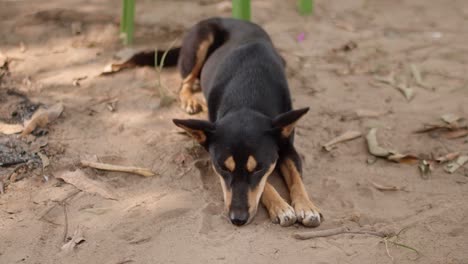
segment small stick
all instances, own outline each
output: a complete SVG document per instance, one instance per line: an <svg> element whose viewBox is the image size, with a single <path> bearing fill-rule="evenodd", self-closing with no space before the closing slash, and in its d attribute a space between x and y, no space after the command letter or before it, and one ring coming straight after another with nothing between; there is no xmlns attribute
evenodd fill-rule
<svg viewBox="0 0 468 264"><path fill-rule="evenodd" d="M324 237L332 236L342 234L359 234L370 235L379 237L384 238L394 235L393 232L389 231L381 231L359 230L351 230L347 227L341 227L339 228L330 229L300 233L297 233L292 236L297 239L304 240L313 238Z"/></svg>
<svg viewBox="0 0 468 264"><path fill-rule="evenodd" d="M89 161L81 160L81 165L87 167L89 167L102 170L123 172L132 173L147 177L153 176L156 174L150 170L151 169L135 167L127 166L122 166L109 164L94 162Z"/></svg>
<svg viewBox="0 0 468 264"><path fill-rule="evenodd" d="M64 227L63 242L65 243L67 242L68 232L68 217L66 205L66 202L64 202L62 203L64 214Z"/></svg>

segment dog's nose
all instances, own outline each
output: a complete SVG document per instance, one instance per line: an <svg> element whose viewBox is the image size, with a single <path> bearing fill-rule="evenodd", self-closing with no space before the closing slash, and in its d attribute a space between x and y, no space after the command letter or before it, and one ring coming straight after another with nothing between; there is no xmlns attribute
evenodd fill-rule
<svg viewBox="0 0 468 264"><path fill-rule="evenodd" d="M247 222L249 218L249 212L245 210L231 210L230 215L230 219L231 223L237 226L241 226L247 223Z"/></svg>

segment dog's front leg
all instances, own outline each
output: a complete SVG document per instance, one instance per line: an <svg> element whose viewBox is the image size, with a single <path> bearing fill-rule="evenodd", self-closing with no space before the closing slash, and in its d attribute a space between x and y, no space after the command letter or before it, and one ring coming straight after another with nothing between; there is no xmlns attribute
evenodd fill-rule
<svg viewBox="0 0 468 264"><path fill-rule="evenodd" d="M279 194L270 183L267 182L263 193L261 199L262 202L269 212L270 218L274 223L278 223L282 226L290 226L296 222L296 215L294 210Z"/></svg>
<svg viewBox="0 0 468 264"><path fill-rule="evenodd" d="M291 144L282 154L280 158L280 169L290 192L291 204L294 208L297 218L297 220L306 226L314 227L319 226L323 218L318 208L309 198L302 180L302 171L300 158L293 146Z"/></svg>

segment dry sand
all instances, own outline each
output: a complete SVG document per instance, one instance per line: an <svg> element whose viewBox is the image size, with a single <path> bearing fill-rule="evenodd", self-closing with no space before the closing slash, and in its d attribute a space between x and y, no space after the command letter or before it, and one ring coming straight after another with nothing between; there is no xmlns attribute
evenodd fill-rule
<svg viewBox="0 0 468 264"><path fill-rule="evenodd" d="M176 105L161 107L156 87L157 75L152 68L140 68L105 77L97 76L103 67L122 46L118 39L119 0L4 1L0 3L0 51L12 59L7 85L23 92L34 101L50 105L60 101L65 105L65 112L49 129L48 144L42 151L50 157L50 165L44 173L50 178L46 183L41 175L32 174L9 185L0 197L0 263L101 263L105 264L146 263L393 263L427 263L456 264L468 263L468 168L462 168L454 174L447 174L440 167L426 179L421 178L415 165L396 164L381 159L370 165L366 162L369 156L363 138L340 144L330 152L321 151L321 145L348 130L367 132L370 127L378 127L381 144L406 152L436 156L454 151L468 152L467 138L451 140L411 132L447 113L468 117L468 3L464 0L388 0L318 1L314 17L304 18L296 14L294 1L253 1L253 20L266 29L287 61L287 70L296 108L310 106L312 111L298 125L296 146L305 158L304 181L312 198L321 208L326 220L317 230L344 226L382 226L402 230L398 242L418 250L420 257L409 249L388 243L388 252L382 238L349 234L303 241L292 239L292 233L311 230L298 225L286 229L271 223L262 207L252 224L239 228L229 224L224 216L221 190L217 178L210 172L206 154L172 124L171 119L189 117ZM229 16L229 12L219 10L215 1L161 1L137 0L136 48L164 48L197 20L216 15ZM415 98L408 102L395 87L375 81L374 76L393 72L411 82L410 64L417 65L425 81L434 91L414 86ZM109 173L78 167L79 158L95 156L104 162L152 168L159 175L149 178L121 173ZM108 192L114 200L87 192L77 192L74 187L54 178L72 170L81 170ZM164 69L162 81L171 96L176 96L180 79L175 69ZM80 228L85 240L68 253L61 250L66 225L68 237ZM388 113L377 118L348 118L356 109L367 109ZM382 192L373 187L373 183L405 187L405 191ZM72 35L71 24L81 22L81 35ZM352 40L358 47L345 52L339 49ZM110 112L106 103L118 99L116 111ZM72 86L73 78L88 76L77 86ZM305 37L300 43L297 38L302 32ZM9 171L1 167L0 176ZM275 185L282 186L282 182L276 178Z"/></svg>

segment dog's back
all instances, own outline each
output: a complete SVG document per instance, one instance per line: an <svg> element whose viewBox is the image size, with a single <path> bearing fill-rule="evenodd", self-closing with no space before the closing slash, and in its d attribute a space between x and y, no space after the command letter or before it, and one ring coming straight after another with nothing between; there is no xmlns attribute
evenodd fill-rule
<svg viewBox="0 0 468 264"><path fill-rule="evenodd" d="M214 121L223 116L229 111L245 107L255 110L267 116L272 117L291 110L291 102L286 77L284 73L284 62L274 48L272 43L266 32L256 24L239 20L214 18L200 22L200 24L207 23L216 25L216 30L223 30L224 42L211 53L204 65L201 74L201 85L208 104L210 121Z"/></svg>

